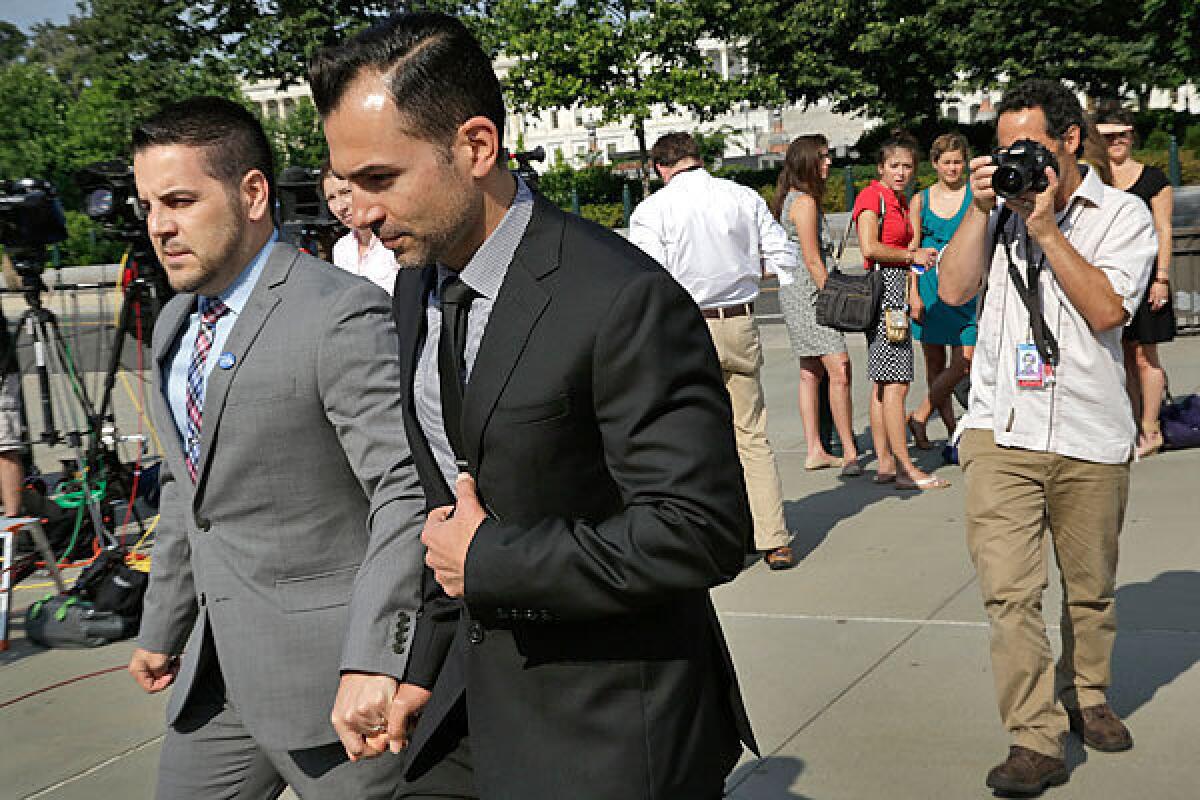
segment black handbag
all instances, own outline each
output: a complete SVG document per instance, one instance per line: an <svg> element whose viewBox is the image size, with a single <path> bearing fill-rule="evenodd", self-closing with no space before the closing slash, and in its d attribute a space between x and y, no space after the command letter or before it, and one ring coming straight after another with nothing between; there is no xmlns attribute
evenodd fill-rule
<svg viewBox="0 0 1200 800"><path fill-rule="evenodd" d="M883 291L882 277L878 268L862 275L853 275L841 272L840 264L853 222L851 218L847 224L824 285L818 292L815 301L815 316L818 324L843 332L866 332L875 328L879 322Z"/></svg>

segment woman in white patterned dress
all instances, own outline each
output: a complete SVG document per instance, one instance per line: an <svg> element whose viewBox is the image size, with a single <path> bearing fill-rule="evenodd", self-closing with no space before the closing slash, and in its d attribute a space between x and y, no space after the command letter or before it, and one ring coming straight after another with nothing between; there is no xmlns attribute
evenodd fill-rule
<svg viewBox="0 0 1200 800"><path fill-rule="evenodd" d="M804 269L797 269L794 283L780 287L781 306L793 350L800 363L799 405L807 448L806 469L818 469L842 465L842 474L847 477L861 475L853 429L851 390L852 372L844 336L842 332L817 324L814 301L827 276L826 257L832 248L821 205L831 162L827 140L822 134L799 136L790 144L777 185L772 209L791 239L798 244ZM826 451L820 439L818 415L819 387L825 374L829 377L830 406L835 426L843 447L843 457L840 462Z"/></svg>

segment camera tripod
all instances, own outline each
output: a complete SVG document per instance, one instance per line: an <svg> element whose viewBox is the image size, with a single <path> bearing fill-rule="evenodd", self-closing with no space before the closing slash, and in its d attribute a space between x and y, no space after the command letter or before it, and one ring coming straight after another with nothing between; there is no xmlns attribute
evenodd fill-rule
<svg viewBox="0 0 1200 800"><path fill-rule="evenodd" d="M83 500L96 535L104 547L117 545L115 514L111 531L105 524L101 500L120 502L132 499L134 487L128 467L121 463L116 450L117 440L112 404L112 396L126 336L137 333L148 309L156 318L164 288L155 279L152 257L134 247L133 276L126 286L98 408L78 373L54 312L44 306L41 294L47 289L40 275L45 261L37 250L23 253L13 261L23 285L23 293L27 307L17 324L13 347L22 336L32 342L43 426L37 441L47 445L64 443L71 449L84 481ZM105 497L100 499L88 486L89 475L101 474L107 477ZM65 378L71 387L66 394L76 402L63 401L61 390L55 391L54 377ZM142 523L135 511L134 518L140 528ZM66 430L59 430L58 421L63 421Z"/></svg>

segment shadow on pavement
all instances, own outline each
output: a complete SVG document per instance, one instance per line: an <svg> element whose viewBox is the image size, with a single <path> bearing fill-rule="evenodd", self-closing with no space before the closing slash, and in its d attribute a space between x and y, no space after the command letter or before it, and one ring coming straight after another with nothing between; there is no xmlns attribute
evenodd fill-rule
<svg viewBox="0 0 1200 800"><path fill-rule="evenodd" d="M1122 586L1116 591L1118 617L1124 624L1118 630L1113 659L1113 684L1109 693L1111 706L1118 715L1126 717L1148 703L1159 689L1170 684L1200 661L1200 627L1197 623L1197 611L1200 607L1200 572L1177 570L1161 573L1150 581Z"/></svg>
<svg viewBox="0 0 1200 800"><path fill-rule="evenodd" d="M805 768L805 763L802 759L786 756L771 756L743 764L728 777L727 786L731 787L726 797L735 797L740 800L813 800L810 796L791 791L791 787Z"/></svg>

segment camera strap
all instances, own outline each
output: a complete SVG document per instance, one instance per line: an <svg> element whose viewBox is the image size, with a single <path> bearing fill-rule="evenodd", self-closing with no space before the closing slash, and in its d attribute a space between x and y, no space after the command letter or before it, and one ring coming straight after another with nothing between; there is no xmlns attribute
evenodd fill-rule
<svg viewBox="0 0 1200 800"><path fill-rule="evenodd" d="M1037 262L1027 261L1025 278L1023 279L1014 261L1011 250L1011 242L1006 229L1012 211L1006 206L1000 213L997 223L996 236L1003 242L1008 268L1008 273L1029 315L1031 333L1038 352L1044 362L1054 368L1058 366L1060 358L1059 345L1055 336L1050 330L1042 313L1040 290L1040 276L1045 264L1045 256L1043 252ZM1030 252L1029 236L1026 230L1026 254Z"/></svg>

